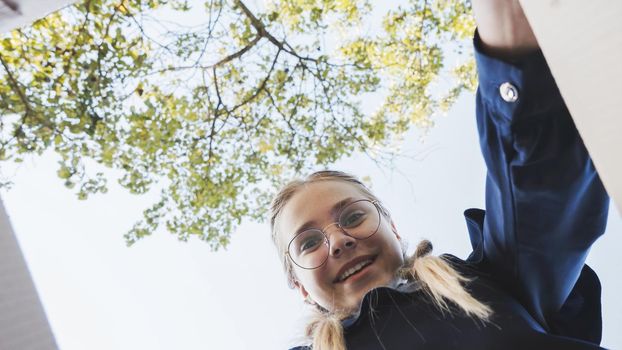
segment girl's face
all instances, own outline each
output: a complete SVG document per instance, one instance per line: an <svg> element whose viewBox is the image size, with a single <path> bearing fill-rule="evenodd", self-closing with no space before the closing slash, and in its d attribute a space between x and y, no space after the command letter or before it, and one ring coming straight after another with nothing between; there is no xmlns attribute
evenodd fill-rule
<svg viewBox="0 0 622 350"><path fill-rule="evenodd" d="M350 202L366 198L354 184L337 180L330 180L307 184L298 190L282 209L277 222L278 242L285 251L292 238L303 228L307 229L312 228L322 229L328 225L325 232L330 242L330 248L326 262L321 266L313 270L304 269L292 263L295 277L295 285L305 298L310 297L313 301L328 310L352 311L357 309L365 293L374 288L392 284L396 272L404 263L400 238L392 222L386 216L382 215L377 233L366 239L358 240L347 235L335 225L329 225L338 221L339 207ZM350 272L362 262L368 263L371 260L370 264L343 280L344 273Z"/></svg>

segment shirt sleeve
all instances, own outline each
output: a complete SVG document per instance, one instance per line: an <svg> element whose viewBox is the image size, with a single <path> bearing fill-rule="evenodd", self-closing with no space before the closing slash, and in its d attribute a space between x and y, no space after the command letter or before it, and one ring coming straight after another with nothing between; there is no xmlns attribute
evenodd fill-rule
<svg viewBox="0 0 622 350"><path fill-rule="evenodd" d="M483 53L477 32L474 41L479 80L476 102L477 122L481 148L487 168L486 187L486 211L483 230L483 258L493 273L494 278L518 298L537 321L547 328L547 318L559 311L572 290L581 272L590 247L605 230L609 199L567 109L541 52L537 51L512 62L496 59Z"/></svg>

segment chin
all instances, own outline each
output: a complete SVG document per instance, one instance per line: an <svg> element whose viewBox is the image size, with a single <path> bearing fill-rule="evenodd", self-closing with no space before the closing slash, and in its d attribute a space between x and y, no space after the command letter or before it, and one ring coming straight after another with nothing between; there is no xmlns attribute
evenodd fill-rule
<svg viewBox="0 0 622 350"><path fill-rule="evenodd" d="M361 281L362 283L356 286L356 289L351 292L356 295L360 302L365 295L371 290L376 288L390 286L393 280L392 276L382 273L384 274L379 274L372 276L367 280Z"/></svg>

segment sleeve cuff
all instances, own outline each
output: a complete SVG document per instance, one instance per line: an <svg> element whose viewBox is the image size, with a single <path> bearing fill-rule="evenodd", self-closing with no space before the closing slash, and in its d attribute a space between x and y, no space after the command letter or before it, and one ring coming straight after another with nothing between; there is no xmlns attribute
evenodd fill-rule
<svg viewBox="0 0 622 350"><path fill-rule="evenodd" d="M522 119L565 104L556 85L555 81L540 49L511 61L504 60L485 54L481 40L476 30L473 41L479 81L478 93L483 101L495 114L499 115L513 123L519 118Z"/></svg>

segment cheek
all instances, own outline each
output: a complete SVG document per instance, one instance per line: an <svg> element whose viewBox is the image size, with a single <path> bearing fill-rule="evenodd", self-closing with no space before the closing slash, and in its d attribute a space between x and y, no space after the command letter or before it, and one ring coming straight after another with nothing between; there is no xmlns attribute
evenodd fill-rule
<svg viewBox="0 0 622 350"><path fill-rule="evenodd" d="M388 223L383 220L377 232L378 238L384 242L384 245L389 246L393 248L398 247L399 250L401 250L401 241L399 236L392 226Z"/></svg>
<svg viewBox="0 0 622 350"><path fill-rule="evenodd" d="M398 268L404 263L404 248L401 241L396 234L391 228L391 226L386 226L387 229L382 231L382 237L378 237L382 239L382 246L384 247L384 251L387 262L391 267Z"/></svg>
<svg viewBox="0 0 622 350"><path fill-rule="evenodd" d="M324 267L312 270L299 269L295 271L299 281L310 294L315 295L327 289L327 285L324 279L327 273Z"/></svg>

